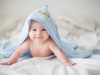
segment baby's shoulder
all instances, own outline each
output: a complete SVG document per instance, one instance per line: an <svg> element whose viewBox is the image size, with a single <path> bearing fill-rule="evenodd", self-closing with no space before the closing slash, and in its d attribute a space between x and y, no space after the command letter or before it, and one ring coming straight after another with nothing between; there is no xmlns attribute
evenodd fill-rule
<svg viewBox="0 0 100 75"><path fill-rule="evenodd" d="M22 42L29 45L31 41L31 40L32 39L28 38L24 40L26 41Z"/></svg>
<svg viewBox="0 0 100 75"><path fill-rule="evenodd" d="M52 49L56 47L57 47L57 45L53 39L51 38L50 37L49 41L48 45L49 43L49 48Z"/></svg>
<svg viewBox="0 0 100 75"><path fill-rule="evenodd" d="M51 38L49 38L48 41L49 44L51 44L55 43L53 39Z"/></svg>

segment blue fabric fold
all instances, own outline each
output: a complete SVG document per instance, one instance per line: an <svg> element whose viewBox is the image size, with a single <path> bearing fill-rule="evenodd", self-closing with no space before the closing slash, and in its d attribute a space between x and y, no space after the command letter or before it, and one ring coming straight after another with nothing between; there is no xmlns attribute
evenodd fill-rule
<svg viewBox="0 0 100 75"><path fill-rule="evenodd" d="M16 45L17 46L12 47L11 51L9 53L5 54L5 57L10 57L15 50L23 43L25 39L29 37L28 33L30 25L31 20L35 20L41 23L46 29L50 35L51 37L55 42L61 49L66 55L67 57L72 58L83 58L88 57L95 53L96 55L96 53L100 54L100 50L94 49L96 50L86 50L81 48L77 46L77 44L68 40L64 38L61 38L58 32L58 29L56 24L53 20L48 10L48 6L46 4L44 7L33 12L29 15L26 21L22 30L21 37ZM22 55L24 56L31 55L29 51L29 50Z"/></svg>

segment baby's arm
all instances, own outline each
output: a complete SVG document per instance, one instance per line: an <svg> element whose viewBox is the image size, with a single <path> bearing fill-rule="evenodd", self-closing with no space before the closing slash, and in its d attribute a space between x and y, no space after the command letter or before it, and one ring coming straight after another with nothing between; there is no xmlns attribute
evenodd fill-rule
<svg viewBox="0 0 100 75"><path fill-rule="evenodd" d="M56 44L52 39L49 44L49 47L52 51L57 57L58 59L61 63L62 64L66 66L69 65L69 66L73 66L77 63L71 62L70 62L65 54Z"/></svg>
<svg viewBox="0 0 100 75"><path fill-rule="evenodd" d="M19 47L11 56L9 60L6 62L2 63L2 65L11 65L17 62L18 60L23 54L25 52L29 49L29 44L28 40L25 40L23 44L20 46Z"/></svg>

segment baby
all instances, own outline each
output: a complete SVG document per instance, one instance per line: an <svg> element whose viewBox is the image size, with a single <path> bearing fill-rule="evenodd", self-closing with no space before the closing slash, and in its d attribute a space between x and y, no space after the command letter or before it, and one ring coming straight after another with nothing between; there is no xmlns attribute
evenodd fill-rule
<svg viewBox="0 0 100 75"><path fill-rule="evenodd" d="M6 62L2 63L2 65L11 65L17 62L20 57L28 50L30 50L31 55L34 57L45 57L50 56L54 54L58 59L61 63L63 65L68 66L66 65L73 66L77 64L73 62L70 62L65 54L54 41L49 34L43 25L39 22L35 20L31 20L29 29L28 34L29 32L29 37L25 39L25 40L17 49L11 56L9 60Z"/></svg>
<svg viewBox="0 0 100 75"><path fill-rule="evenodd" d="M61 63L63 65L68 66L66 65L72 66L76 65L76 63L69 61L68 58L82 58L89 57L94 54L96 53L100 54L100 50L85 50L77 47L76 44L71 43L73 42L68 41L65 39L60 38L60 35L59 35L57 26L53 20L48 10L48 6L46 5L41 9L39 9L31 13L28 17L26 21L22 30L22 33L20 38L16 46L17 47L10 48L11 52L9 54L5 54L5 57L10 57L10 59L6 62L2 63L2 65L11 65L17 62L20 57L22 56L26 56L29 50L30 53L32 53L27 55L31 55L34 57L46 57L50 56L54 54L58 59Z"/></svg>

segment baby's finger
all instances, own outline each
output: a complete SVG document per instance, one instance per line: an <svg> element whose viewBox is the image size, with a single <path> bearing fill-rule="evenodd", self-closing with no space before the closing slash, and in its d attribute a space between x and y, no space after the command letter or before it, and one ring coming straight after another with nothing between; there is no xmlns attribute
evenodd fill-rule
<svg viewBox="0 0 100 75"><path fill-rule="evenodd" d="M6 65L9 66L10 64L11 63L7 62Z"/></svg>
<svg viewBox="0 0 100 75"><path fill-rule="evenodd" d="M75 66L76 63L70 62L67 64L70 66Z"/></svg>
<svg viewBox="0 0 100 75"><path fill-rule="evenodd" d="M1 63L1 65L5 65L5 63Z"/></svg>
<svg viewBox="0 0 100 75"><path fill-rule="evenodd" d="M69 66L72 66L72 63L68 63Z"/></svg>
<svg viewBox="0 0 100 75"><path fill-rule="evenodd" d="M2 63L0 64L2 65L10 65L10 63L6 62Z"/></svg>
<svg viewBox="0 0 100 75"><path fill-rule="evenodd" d="M5 62L4 65L7 65L7 62Z"/></svg>
<svg viewBox="0 0 100 75"><path fill-rule="evenodd" d="M72 66L75 66L77 64L73 62L72 61Z"/></svg>

